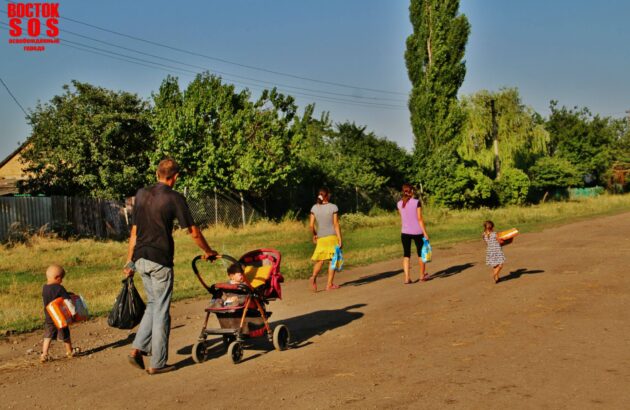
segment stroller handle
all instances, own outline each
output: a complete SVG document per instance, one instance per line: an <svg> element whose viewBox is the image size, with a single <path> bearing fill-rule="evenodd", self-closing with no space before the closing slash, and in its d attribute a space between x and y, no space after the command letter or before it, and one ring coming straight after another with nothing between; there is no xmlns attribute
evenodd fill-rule
<svg viewBox="0 0 630 410"><path fill-rule="evenodd" d="M208 292L212 293L211 287L206 284L201 275L197 266L197 261L203 260L200 255L193 258L192 263L192 269L194 273L197 277L200 282L203 286ZM239 262L235 258L226 254L218 255L213 258L208 260L212 262L218 259L224 259L232 263Z"/></svg>

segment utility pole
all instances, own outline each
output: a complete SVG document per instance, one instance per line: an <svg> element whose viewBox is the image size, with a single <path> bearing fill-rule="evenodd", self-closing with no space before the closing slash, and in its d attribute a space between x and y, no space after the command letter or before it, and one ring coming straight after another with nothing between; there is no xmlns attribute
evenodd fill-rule
<svg viewBox="0 0 630 410"><path fill-rule="evenodd" d="M246 219L244 201L244 197L242 192L239 192L240 197L242 220L243 227L247 226L246 225Z"/></svg>
<svg viewBox="0 0 630 410"><path fill-rule="evenodd" d="M500 163L498 143L498 127L496 119L495 99L491 97L490 104L491 111L492 129L492 133L494 154L494 158L495 178L496 180L500 179Z"/></svg>

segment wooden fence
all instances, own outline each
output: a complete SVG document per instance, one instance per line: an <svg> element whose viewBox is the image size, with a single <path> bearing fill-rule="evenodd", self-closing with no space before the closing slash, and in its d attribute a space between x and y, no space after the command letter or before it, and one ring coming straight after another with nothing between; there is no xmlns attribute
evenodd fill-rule
<svg viewBox="0 0 630 410"><path fill-rule="evenodd" d="M104 238L121 239L127 236L129 231L128 218L130 207L123 202L90 198L80 198L60 196L56 197L0 197L0 241L6 241L11 239L12 235L20 235L40 230L60 233L64 235L71 235Z"/></svg>
<svg viewBox="0 0 630 410"><path fill-rule="evenodd" d="M64 236L74 236L116 239L124 239L128 237L131 224L131 215L134 198L128 198L126 202L89 198L57 196L55 197L0 197L0 242L6 242L16 238L31 234L37 231L54 232ZM189 198L188 203L196 224L200 226L223 224L233 226L246 225L261 216L248 202L217 193L207 197Z"/></svg>

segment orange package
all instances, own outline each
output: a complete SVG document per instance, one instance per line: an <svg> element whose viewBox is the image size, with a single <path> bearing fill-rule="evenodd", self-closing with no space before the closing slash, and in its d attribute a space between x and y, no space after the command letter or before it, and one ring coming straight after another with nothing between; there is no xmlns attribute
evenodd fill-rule
<svg viewBox="0 0 630 410"><path fill-rule="evenodd" d="M519 231L515 228L512 228L505 231L500 232L497 234L497 238L504 241L512 239L518 235Z"/></svg>
<svg viewBox="0 0 630 410"><path fill-rule="evenodd" d="M52 319L55 326L59 329L67 327L72 321L73 314L70 309L64 298L58 297L51 302L46 306L46 310L49 314Z"/></svg>
<svg viewBox="0 0 630 410"><path fill-rule="evenodd" d="M87 307L82 297L79 295L72 294L70 300L67 300L61 297L55 299L46 306L46 310L51 317L55 325L59 329L64 328L74 322L87 320L88 316L88 312Z"/></svg>

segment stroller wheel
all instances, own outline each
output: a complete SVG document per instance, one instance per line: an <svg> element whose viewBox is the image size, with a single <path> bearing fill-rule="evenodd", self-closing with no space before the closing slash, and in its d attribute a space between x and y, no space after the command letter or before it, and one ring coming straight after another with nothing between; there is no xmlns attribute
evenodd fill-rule
<svg viewBox="0 0 630 410"><path fill-rule="evenodd" d="M280 324L281 325L276 326L273 332L273 344L275 349L280 351L285 350L288 348L290 340L290 333L288 327L284 325Z"/></svg>
<svg viewBox="0 0 630 410"><path fill-rule="evenodd" d="M206 360L207 346L206 341L204 340L202 341L198 341L193 345L192 352L192 356L193 360L197 363L201 363L205 361Z"/></svg>
<svg viewBox="0 0 630 410"><path fill-rule="evenodd" d="M223 335L223 345L226 350L228 349L230 344L235 340L235 337L230 335Z"/></svg>
<svg viewBox="0 0 630 410"><path fill-rule="evenodd" d="M241 343L237 341L234 341L229 345L228 350L228 355L231 359L234 364L235 364L239 363L242 359L243 355L243 349Z"/></svg>

